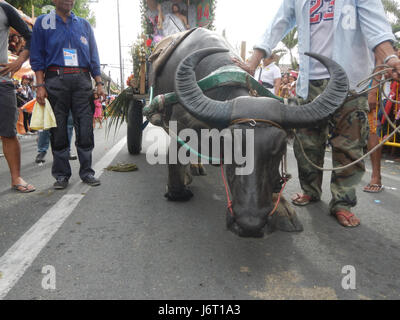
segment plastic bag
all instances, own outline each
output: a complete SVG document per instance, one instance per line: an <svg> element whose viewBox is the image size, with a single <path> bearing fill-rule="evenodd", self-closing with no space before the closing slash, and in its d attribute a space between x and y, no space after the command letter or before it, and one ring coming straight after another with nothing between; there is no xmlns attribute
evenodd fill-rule
<svg viewBox="0 0 400 320"><path fill-rule="evenodd" d="M45 100L45 105L43 106L36 102L33 109L32 116L30 124L30 128L34 130L48 130L48 129L57 127L56 119L51 106L48 100L46 98Z"/></svg>
<svg viewBox="0 0 400 320"><path fill-rule="evenodd" d="M34 106L36 102L36 99L34 99L30 101L21 107L20 109L25 111L29 113L32 113L33 111Z"/></svg>

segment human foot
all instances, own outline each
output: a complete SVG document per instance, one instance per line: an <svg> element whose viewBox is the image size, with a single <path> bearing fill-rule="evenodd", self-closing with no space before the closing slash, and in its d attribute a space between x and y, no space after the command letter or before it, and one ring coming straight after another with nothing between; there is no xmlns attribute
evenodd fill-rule
<svg viewBox="0 0 400 320"><path fill-rule="evenodd" d="M349 227L352 228L356 227L360 225L360 219L359 219L352 213L346 210L342 209L333 214L337 219L340 224L345 227Z"/></svg>
<svg viewBox="0 0 400 320"><path fill-rule="evenodd" d="M365 192L372 193L379 193L383 191L384 190L384 186L381 184L373 184L369 183L368 185L364 187L363 191Z"/></svg>
<svg viewBox="0 0 400 320"><path fill-rule="evenodd" d="M319 200L317 200L308 195L300 193L295 193L297 194L293 195L291 199L293 204L297 206L305 206L311 203L311 202L315 202Z"/></svg>
<svg viewBox="0 0 400 320"><path fill-rule="evenodd" d="M12 183L12 189L18 192L23 193L28 193L33 192L36 190L34 186L29 184L21 178L17 178L15 182Z"/></svg>

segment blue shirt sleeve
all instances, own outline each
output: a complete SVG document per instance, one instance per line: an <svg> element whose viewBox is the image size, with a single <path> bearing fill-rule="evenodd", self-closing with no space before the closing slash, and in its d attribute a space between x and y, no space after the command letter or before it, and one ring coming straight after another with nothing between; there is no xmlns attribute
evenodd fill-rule
<svg viewBox="0 0 400 320"><path fill-rule="evenodd" d="M362 31L367 41L368 46L372 51L377 46L383 42L388 41L394 42L396 39L392 32L392 29L386 17L383 6L380 0L359 0L357 3L358 8L358 12L357 12L361 28Z"/></svg>
<svg viewBox="0 0 400 320"><path fill-rule="evenodd" d="M101 76L101 69L99 55L96 41L93 30L89 23L88 22L89 32L89 38L90 58L90 71L94 79L97 76Z"/></svg>
<svg viewBox="0 0 400 320"><path fill-rule="evenodd" d="M271 56L272 51L283 38L295 27L296 23L296 10L295 12L296 0L283 0L282 3L275 16L270 22L264 34L259 40L253 48L263 50L266 54L266 56Z"/></svg>
<svg viewBox="0 0 400 320"><path fill-rule="evenodd" d="M42 20L39 16L33 28L32 36L31 40L30 61L31 66L33 71L45 71L46 67L45 62L45 45L43 31L41 25Z"/></svg>

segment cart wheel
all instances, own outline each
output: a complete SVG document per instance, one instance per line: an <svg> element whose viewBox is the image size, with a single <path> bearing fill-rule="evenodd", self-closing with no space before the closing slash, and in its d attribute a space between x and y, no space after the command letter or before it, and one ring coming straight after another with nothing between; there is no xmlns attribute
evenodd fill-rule
<svg viewBox="0 0 400 320"><path fill-rule="evenodd" d="M142 131L143 121L143 105L141 101L137 100L131 100L128 112L127 140L128 148L129 153L133 155L139 155L142 149L142 135L143 129Z"/></svg>

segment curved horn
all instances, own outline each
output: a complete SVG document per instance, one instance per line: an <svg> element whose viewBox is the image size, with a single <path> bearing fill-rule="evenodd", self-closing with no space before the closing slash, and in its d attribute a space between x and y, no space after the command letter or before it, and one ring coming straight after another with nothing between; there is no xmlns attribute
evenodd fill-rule
<svg viewBox="0 0 400 320"><path fill-rule="evenodd" d="M177 69L175 77L175 89L179 102L184 106L187 111L200 120L218 128L224 128L228 127L231 121L231 116L233 105L233 101L225 101L227 102L213 100L204 95L204 94L197 84L195 69L199 62L205 58L205 57L216 53L229 52L229 50L224 48L208 48L199 50L191 54L180 63Z"/></svg>
<svg viewBox="0 0 400 320"><path fill-rule="evenodd" d="M239 97L230 101L217 101L206 97L197 84L194 70L199 62L207 56L215 53L226 52L229 50L222 48L210 48L197 51L185 58L179 65L176 73L175 82L176 93L181 104L195 117L209 124L218 128L227 128L233 120L245 118L264 119L273 121L287 128L313 127L334 113L344 102L347 97L349 88L349 82L346 74L342 67L332 60L326 57L317 54L307 53L305 54L316 59L322 63L329 71L331 78L325 90L313 102L300 106L293 107L285 105L277 100L270 98L256 98L247 96Z"/></svg>
<svg viewBox="0 0 400 320"><path fill-rule="evenodd" d="M335 112L345 101L348 95L349 83L346 73L339 64L328 58L318 54L306 53L306 55L314 58L322 63L328 70L330 74L330 80L324 91L314 100L307 104L299 106L291 106L285 105L278 101L270 98L262 98L240 97L235 99L234 107L232 113L232 120L251 117L270 120L278 123L287 128L293 128L312 127L317 125Z"/></svg>
<svg viewBox="0 0 400 320"><path fill-rule="evenodd" d="M324 56L311 53L304 53L307 55L321 62L328 70L330 77L329 83L323 93L310 103L295 108L291 107L285 107L285 126L290 127L297 127L304 124L305 127L313 126L333 114L336 110L342 106L348 96L349 88L349 81L345 71L341 66L332 60Z"/></svg>

